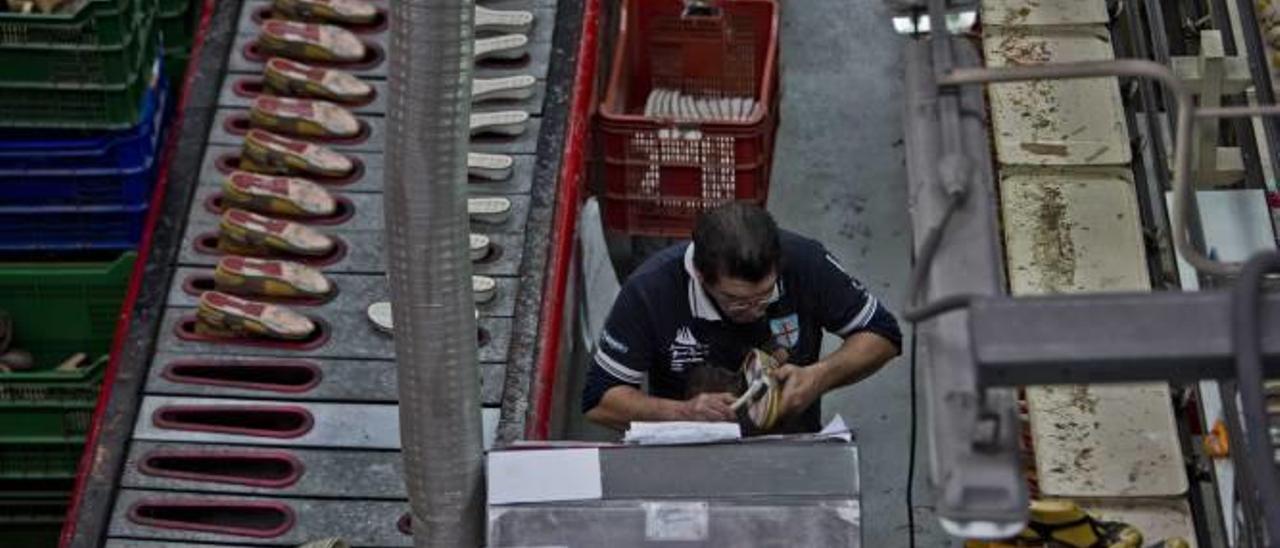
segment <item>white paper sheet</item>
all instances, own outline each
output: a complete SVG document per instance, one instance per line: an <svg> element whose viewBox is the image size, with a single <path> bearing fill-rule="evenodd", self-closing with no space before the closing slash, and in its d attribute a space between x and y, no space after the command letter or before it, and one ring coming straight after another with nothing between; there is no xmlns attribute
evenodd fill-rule
<svg viewBox="0 0 1280 548"><path fill-rule="evenodd" d="M740 427L737 423L723 422L673 422L632 422L624 438L625 443L645 445L672 445L708 443L739 440L742 436Z"/></svg>
<svg viewBox="0 0 1280 548"><path fill-rule="evenodd" d="M488 457L488 476L487 487L489 504L504 504L578 500L593 500L602 498L602 486L599 450L595 448L575 449L500 451L491 452Z"/></svg>

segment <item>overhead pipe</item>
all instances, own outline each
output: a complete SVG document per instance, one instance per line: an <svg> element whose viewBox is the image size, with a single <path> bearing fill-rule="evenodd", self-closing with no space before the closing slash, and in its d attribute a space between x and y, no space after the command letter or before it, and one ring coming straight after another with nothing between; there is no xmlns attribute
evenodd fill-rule
<svg viewBox="0 0 1280 548"><path fill-rule="evenodd" d="M399 386L400 437L416 547L459 547L483 544L483 456L477 355L466 196L474 21L473 0L402 0L391 2L389 96L384 199L387 267L389 271Z"/></svg>

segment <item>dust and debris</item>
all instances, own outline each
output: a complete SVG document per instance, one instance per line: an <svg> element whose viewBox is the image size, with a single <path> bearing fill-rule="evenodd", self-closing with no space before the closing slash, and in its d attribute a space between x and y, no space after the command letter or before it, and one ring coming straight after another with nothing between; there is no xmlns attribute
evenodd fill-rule
<svg viewBox="0 0 1280 548"><path fill-rule="evenodd" d="M1096 414L1099 398L1091 393L1087 385L1076 385L1071 387L1071 392L1070 399L1071 405L1084 414Z"/></svg>
<svg viewBox="0 0 1280 548"><path fill-rule="evenodd" d="M1092 162L1108 152L1110 148L1108 145L1103 145L1097 150L1089 156L1085 158L1084 163L1088 164Z"/></svg>
<svg viewBox="0 0 1280 548"><path fill-rule="evenodd" d="M1032 262L1043 275L1041 279L1042 290L1048 293L1057 293L1069 290L1075 286L1076 254L1072 235L1073 223L1068 219L1066 202L1060 189L1052 185L1046 185L1041 188L1035 201L1038 205L1033 223L1032 248Z"/></svg>
<svg viewBox="0 0 1280 548"><path fill-rule="evenodd" d="M1033 142L1062 134L1060 128L1062 121L1058 115L1057 82L1041 80L1021 83L999 85L1005 92L999 97L1008 103L1008 109L997 109L997 112L1015 112L1026 121L1031 130L1031 137ZM1009 28L996 43L996 54L1011 66L1042 65L1054 60L1048 43L1043 37L1035 36L1025 29ZM1024 144L1023 149L1034 154L1066 155L1066 151L1059 152L1051 150L1046 153L1035 152Z"/></svg>
<svg viewBox="0 0 1280 548"><path fill-rule="evenodd" d="M1020 148L1032 154L1053 156L1066 157L1069 153L1069 148L1065 145L1060 144L1030 143L1025 142L1020 144ZM1033 123L1034 128L1040 121Z"/></svg>

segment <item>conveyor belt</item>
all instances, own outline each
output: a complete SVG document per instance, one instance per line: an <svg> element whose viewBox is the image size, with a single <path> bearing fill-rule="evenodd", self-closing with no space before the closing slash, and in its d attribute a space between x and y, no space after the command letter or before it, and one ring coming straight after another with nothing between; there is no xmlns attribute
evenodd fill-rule
<svg viewBox="0 0 1280 548"><path fill-rule="evenodd" d="M202 123L208 129L197 138L184 134L177 153L190 167L187 181L176 188L181 197L169 197L159 231L168 230L174 256L149 273L142 285L166 287L152 305L135 309L148 318L154 336L130 334L150 355L121 385L140 387L142 393L127 404L114 397L116 406L131 405L132 426L107 430L99 445L109 452L128 447L121 469L101 471L118 479L118 490L93 486L91 500L81 501L81 512L109 514L109 519L78 519L76 538L91 546L106 534L111 546L175 545L174 541L291 545L326 536L343 536L354 545L409 546L412 540L397 524L408 508L400 468L394 349L391 338L373 328L364 315L367 305L387 298L382 235L383 129L386 99L386 58L352 72L372 84L378 99L353 111L369 131L363 141L332 146L360 162L362 173L348 184L332 188L355 212L343 223L314 227L342 241L342 250L318 267L339 287L336 298L316 306L294 306L320 321L328 337L314 344L236 344L192 338L189 327L199 289L206 286L219 254L206 243L218 226L217 192L224 172L238 154L248 105L262 73L262 61L251 54L260 14L270 9L269 1L247 0L238 10L232 1L215 7L209 41L227 55L201 67L191 87L205 86L200 111L184 128ZM530 355L508 372L515 352L536 340L540 300L537 295L545 263L551 204L545 197L554 194L566 107L562 96L572 68L552 67L552 43L559 44L555 63L570 61L577 36L561 36L557 18L578 16L576 8L561 12L551 0L496 0L480 3L492 9L527 9L536 14L527 56L515 62L480 63L477 78L530 74L538 79L531 100L477 103L474 112L521 109L534 115L517 138L475 138L473 151L514 155L513 177L502 181L472 180L473 196L507 196L513 204L511 218L497 226L473 222L472 231L492 237L494 252L474 265L475 273L497 278L497 297L479 306L478 340L486 447L493 443L507 384L529 378ZM238 426L279 429L275 436L255 435L238 428L194 432L164 419L164 411L185 406L229 409ZM182 365L213 361L261 365L251 382L207 382L180 374ZM286 483L271 480L280 463L296 463L299 476ZM384 29L361 36L385 53L389 32ZM575 33L579 22L572 21L563 32ZM249 459L228 463L227 453ZM112 435L130 437L127 446ZM203 509L192 513L185 504Z"/></svg>
<svg viewBox="0 0 1280 548"><path fill-rule="evenodd" d="M993 85L990 90L1007 267L1011 294L1016 295L1151 290L1132 173L1129 135L1116 79L1090 79ZM1194 542L1195 534L1185 496L1188 485L1168 386L1162 382L1130 385L1028 387L1026 393L1037 482L1041 497L1071 497L1105 518L1126 521L1140 528L1151 541L1179 535ZM1087 2L1091 6L1068 13L1019 0L986 0L983 41L988 66L1106 60L1115 57L1106 23L1105 1ZM991 19L992 13L1004 13L1007 17Z"/></svg>

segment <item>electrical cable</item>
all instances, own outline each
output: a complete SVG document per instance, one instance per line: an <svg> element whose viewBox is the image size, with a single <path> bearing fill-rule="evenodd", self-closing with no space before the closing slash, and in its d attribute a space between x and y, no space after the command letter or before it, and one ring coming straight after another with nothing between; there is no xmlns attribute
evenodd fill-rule
<svg viewBox="0 0 1280 548"><path fill-rule="evenodd" d="M909 446L906 497L906 502L909 548L916 548L916 533L914 513L914 488L918 422L917 413L917 393L916 384L918 343L913 328L911 351L911 356L909 360L910 408Z"/></svg>
<svg viewBox="0 0 1280 548"><path fill-rule="evenodd" d="M940 221L928 231L923 242L908 281L907 296L908 309L903 312L903 318L909 322L914 324L948 312L967 307L977 298L973 295L963 294L952 295L921 304L915 304L920 300L931 265L939 247L945 230L954 214L962 205L966 195L964 191L948 192L949 199Z"/></svg>
<svg viewBox="0 0 1280 548"><path fill-rule="evenodd" d="M966 308L977 298L973 295L965 294L955 294L928 302L920 306L904 311L903 318L909 322L915 324L942 314L956 310Z"/></svg>
<svg viewBox="0 0 1280 548"><path fill-rule="evenodd" d="M1268 432L1264 388L1264 375L1261 344L1261 298L1263 282L1267 273L1280 273L1280 255L1275 252L1264 252L1253 257L1244 264L1232 294L1231 312L1237 386L1241 401L1241 411L1245 420L1243 447L1246 461L1263 514L1267 546L1280 546L1280 489Z"/></svg>
<svg viewBox="0 0 1280 548"><path fill-rule="evenodd" d="M909 308L903 312L903 317L913 327L909 372L910 424L909 428L907 484L905 490L908 536L908 546L912 548L916 547L916 532L914 510L914 486L918 420L917 366L918 338L914 328L919 322L947 312L967 307L975 298L971 295L953 295L920 305L916 304L921 297L927 276L946 229L955 213L959 210L968 195L969 175L961 157L952 157L944 161L944 177L941 184L947 194L948 200L939 222L929 229L921 245L920 253L916 255L913 268L908 280L907 297L906 301Z"/></svg>

